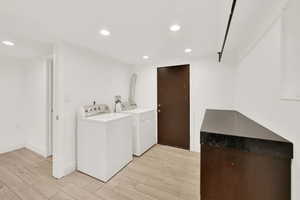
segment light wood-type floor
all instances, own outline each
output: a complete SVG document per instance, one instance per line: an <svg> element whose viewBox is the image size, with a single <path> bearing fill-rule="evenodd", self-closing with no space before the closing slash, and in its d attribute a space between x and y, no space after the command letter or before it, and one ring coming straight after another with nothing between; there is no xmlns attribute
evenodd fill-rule
<svg viewBox="0 0 300 200"><path fill-rule="evenodd" d="M79 172L75 172L59 180L51 177L52 163L51 159L46 159L26 149L22 149L0 155L0 200L100 200L200 200L200 153L194 153L179 149L160 145L156 145L141 157L137 158L115 176L107 183L103 183L91 177Z"/></svg>

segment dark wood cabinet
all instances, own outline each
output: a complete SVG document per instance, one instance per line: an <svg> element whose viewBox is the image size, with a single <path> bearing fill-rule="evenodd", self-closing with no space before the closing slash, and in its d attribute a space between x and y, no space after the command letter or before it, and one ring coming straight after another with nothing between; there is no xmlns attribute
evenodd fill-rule
<svg viewBox="0 0 300 200"><path fill-rule="evenodd" d="M207 145L201 145L201 200L291 200L291 164L290 160L281 158L271 157L249 152L244 152L233 149L211 147Z"/></svg>
<svg viewBox="0 0 300 200"><path fill-rule="evenodd" d="M291 161L293 157L293 144L253 121L235 111L227 111L207 110L201 129L201 200L291 200Z"/></svg>
<svg viewBox="0 0 300 200"><path fill-rule="evenodd" d="M201 179L202 177L201 183L203 194L201 199L221 199L221 198L225 200L229 199L233 200L236 199L236 190L239 185L239 181L240 177L237 172L239 164L239 157L217 148L211 148L203 144L201 147L201 170L202 168L201 175Z"/></svg>

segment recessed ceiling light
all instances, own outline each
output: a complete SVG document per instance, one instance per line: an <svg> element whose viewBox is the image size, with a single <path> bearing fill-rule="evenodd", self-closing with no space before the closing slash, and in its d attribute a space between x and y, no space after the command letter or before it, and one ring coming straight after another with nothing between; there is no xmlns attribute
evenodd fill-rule
<svg viewBox="0 0 300 200"><path fill-rule="evenodd" d="M186 53L191 53L192 51L192 49L188 48L183 51Z"/></svg>
<svg viewBox="0 0 300 200"><path fill-rule="evenodd" d="M143 59L148 60L149 58L149 56L143 56Z"/></svg>
<svg viewBox="0 0 300 200"><path fill-rule="evenodd" d="M180 30L181 28L181 26L177 24L173 24L175 25L170 26L170 31L176 32Z"/></svg>
<svg viewBox="0 0 300 200"><path fill-rule="evenodd" d="M111 34L110 31L106 30L107 29L102 29L101 31L100 29L100 34L104 36L109 36Z"/></svg>
<svg viewBox="0 0 300 200"><path fill-rule="evenodd" d="M7 46L14 46L15 44L13 42L9 41L2 41L2 45L3 44Z"/></svg>

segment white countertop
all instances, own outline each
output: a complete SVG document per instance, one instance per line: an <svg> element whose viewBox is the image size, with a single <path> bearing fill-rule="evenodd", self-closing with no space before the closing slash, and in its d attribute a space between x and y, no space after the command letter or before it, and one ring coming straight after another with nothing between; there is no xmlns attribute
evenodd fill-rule
<svg viewBox="0 0 300 200"><path fill-rule="evenodd" d="M136 108L136 109L124 111L121 112L124 113L137 114L153 111L155 111L155 109L140 108Z"/></svg>
<svg viewBox="0 0 300 200"><path fill-rule="evenodd" d="M116 120L127 117L130 117L130 115L125 113L104 113L106 114L101 114L94 116L86 118L84 119L89 120L95 121L106 122Z"/></svg>

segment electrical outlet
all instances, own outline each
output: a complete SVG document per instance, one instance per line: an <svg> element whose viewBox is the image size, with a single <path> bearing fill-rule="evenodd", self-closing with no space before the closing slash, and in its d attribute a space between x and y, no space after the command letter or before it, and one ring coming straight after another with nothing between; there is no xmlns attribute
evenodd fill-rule
<svg viewBox="0 0 300 200"><path fill-rule="evenodd" d="M16 129L21 129L21 128L20 124L16 124L15 128L16 126Z"/></svg>

